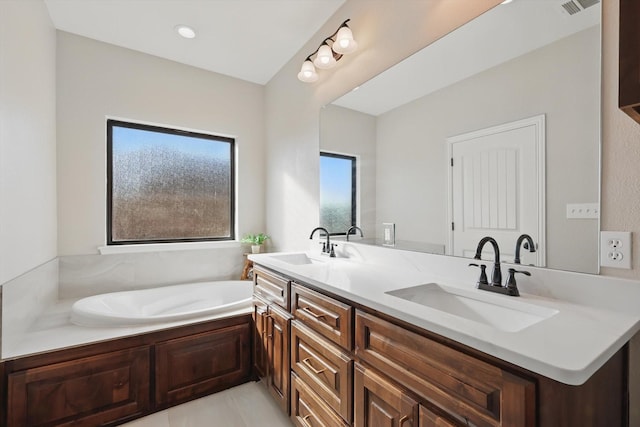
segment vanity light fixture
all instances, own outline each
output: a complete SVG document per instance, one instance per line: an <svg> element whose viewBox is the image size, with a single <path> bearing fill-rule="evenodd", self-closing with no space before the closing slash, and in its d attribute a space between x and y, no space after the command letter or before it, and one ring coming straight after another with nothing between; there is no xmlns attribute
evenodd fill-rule
<svg viewBox="0 0 640 427"><path fill-rule="evenodd" d="M178 34L184 38L191 39L195 38L196 34L194 29L193 28L183 24L179 24L181 25L176 25L174 28Z"/></svg>
<svg viewBox="0 0 640 427"><path fill-rule="evenodd" d="M347 18L341 25L335 33L325 39L315 51L307 57L303 63L300 71L298 74L298 79L304 82L314 82L318 80L318 74L315 68L324 69L328 69L334 67L344 54L353 53L357 48L357 43L354 39L351 29L346 24L351 20Z"/></svg>

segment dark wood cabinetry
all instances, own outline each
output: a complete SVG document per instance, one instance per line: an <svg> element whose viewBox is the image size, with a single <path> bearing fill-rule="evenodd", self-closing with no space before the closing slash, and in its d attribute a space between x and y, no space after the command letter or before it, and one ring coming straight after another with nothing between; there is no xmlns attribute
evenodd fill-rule
<svg viewBox="0 0 640 427"><path fill-rule="evenodd" d="M448 412L452 417L467 421L478 426L535 426L535 383L513 375L496 366L489 364L439 343L359 310L356 315L356 355L379 371L383 372L428 401Z"/></svg>
<svg viewBox="0 0 640 427"><path fill-rule="evenodd" d="M392 382L371 370L356 363L355 371L354 388L355 413L354 418L354 427L393 426L404 427L417 425L419 403L415 398Z"/></svg>
<svg viewBox="0 0 640 427"><path fill-rule="evenodd" d="M290 314L279 308L274 306L269 307L267 322L267 350L268 354L267 373L267 381L266 383L270 393L278 403L284 412L289 413L290 363L290 322L291 318Z"/></svg>
<svg viewBox="0 0 640 427"><path fill-rule="evenodd" d="M254 348L254 368L256 375L262 379L264 384L285 413L289 414L290 406L290 326L292 315L288 312L290 280L256 265L254 269L254 330L253 334Z"/></svg>
<svg viewBox="0 0 640 427"><path fill-rule="evenodd" d="M9 374L8 379L8 425L30 427L60 425L97 426L110 421L142 414L148 411L150 403L149 394L149 347L138 347L131 349L119 351L38 367L31 368Z"/></svg>
<svg viewBox="0 0 640 427"><path fill-rule="evenodd" d="M291 419L296 426L303 427L346 427L350 425L342 419L303 381L294 373L292 373L292 384Z"/></svg>
<svg viewBox="0 0 640 427"><path fill-rule="evenodd" d="M619 107L638 123L640 123L640 8L640 2L637 0L620 0L619 59Z"/></svg>
<svg viewBox="0 0 640 427"><path fill-rule="evenodd" d="M8 390L6 405L1 412L0 426L82 426L117 425L161 409L248 381L251 377L251 315L238 316L194 324L35 355L6 360L0 367L0 373L4 372L2 391Z"/></svg>
<svg viewBox="0 0 640 427"><path fill-rule="evenodd" d="M155 353L156 367L155 372L156 390L155 392L157 408L172 406L197 397L207 395L227 387L231 384L247 381L251 368L250 339L250 325L246 323L218 330L162 342L156 345Z"/></svg>

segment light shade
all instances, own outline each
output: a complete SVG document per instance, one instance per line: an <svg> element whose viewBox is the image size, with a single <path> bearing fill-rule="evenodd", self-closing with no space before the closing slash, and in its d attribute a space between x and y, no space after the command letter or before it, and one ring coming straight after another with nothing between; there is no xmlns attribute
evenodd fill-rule
<svg viewBox="0 0 640 427"><path fill-rule="evenodd" d="M343 25L338 31L336 36L336 40L332 47L334 52L341 54L347 54L353 52L357 49L357 42L353 38L352 32L349 27Z"/></svg>
<svg viewBox="0 0 640 427"><path fill-rule="evenodd" d="M331 68L336 65L336 61L333 55L333 51L327 44L323 44L319 49L316 57L313 62L315 66L322 69L326 69Z"/></svg>
<svg viewBox="0 0 640 427"><path fill-rule="evenodd" d="M298 74L298 79L303 82L314 82L318 80L318 75L314 66L314 65L310 60L306 60L302 65L301 70Z"/></svg>

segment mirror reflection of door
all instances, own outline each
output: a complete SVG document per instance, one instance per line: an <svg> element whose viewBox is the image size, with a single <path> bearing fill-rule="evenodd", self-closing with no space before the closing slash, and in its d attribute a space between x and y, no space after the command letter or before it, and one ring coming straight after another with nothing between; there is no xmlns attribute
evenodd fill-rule
<svg viewBox="0 0 640 427"><path fill-rule="evenodd" d="M451 167L449 186L450 213L449 254L473 258L479 240L487 235L497 239L501 252L501 261L513 262L517 238L523 233L530 234L537 247L537 253L521 250L521 264L545 265L544 227L545 223L545 187L544 183L545 169L545 116L542 115L448 138ZM488 244L482 256L484 260L493 259L493 253Z"/></svg>

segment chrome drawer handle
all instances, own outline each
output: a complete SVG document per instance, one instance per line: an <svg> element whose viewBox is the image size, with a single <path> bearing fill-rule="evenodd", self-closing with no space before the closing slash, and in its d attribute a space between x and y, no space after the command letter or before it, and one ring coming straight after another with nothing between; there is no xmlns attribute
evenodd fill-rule
<svg viewBox="0 0 640 427"><path fill-rule="evenodd" d="M303 311L307 313L316 319L318 319L326 317L326 315L324 314L318 314L314 312L313 312L311 308L307 306L306 306L302 308L302 312Z"/></svg>
<svg viewBox="0 0 640 427"><path fill-rule="evenodd" d="M310 361L310 358L306 358L302 360L302 363L306 366L317 375L318 375L326 371L326 368L320 369L319 370L313 367Z"/></svg>

